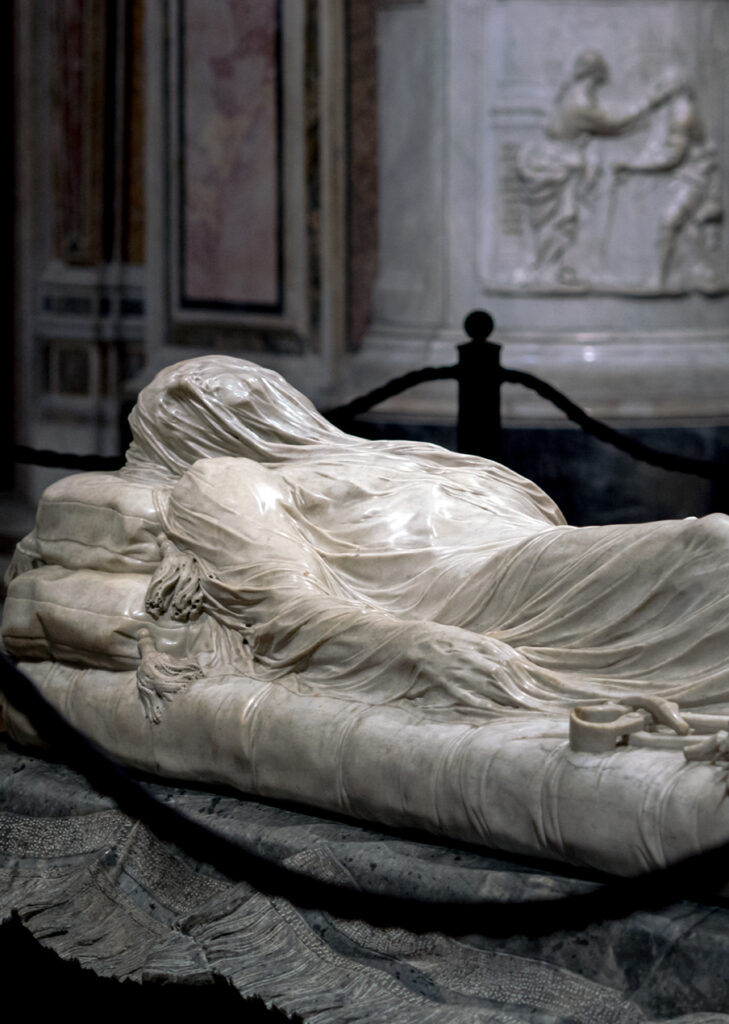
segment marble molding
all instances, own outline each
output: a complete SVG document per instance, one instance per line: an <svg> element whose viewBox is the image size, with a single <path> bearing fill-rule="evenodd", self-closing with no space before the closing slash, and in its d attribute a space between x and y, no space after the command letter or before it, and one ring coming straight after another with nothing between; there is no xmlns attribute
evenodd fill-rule
<svg viewBox="0 0 729 1024"><path fill-rule="evenodd" d="M122 762L163 775L221 784L393 825L421 827L455 839L627 874L668 863L729 839L729 594L729 520L726 516L619 526L572 528L540 488L499 464L417 442L369 441L341 433L275 372L229 357L208 356L172 365L143 390L130 418L133 439L122 471L69 476L48 487L39 505L35 530L19 544L9 569L3 640L48 697L74 724ZM5 706L6 725L17 740L34 741L28 723Z"/></svg>
<svg viewBox="0 0 729 1024"><path fill-rule="evenodd" d="M170 358L169 350L245 348L250 335L264 351L266 334L282 339L285 351L290 338L308 339L311 332L308 229L309 203L306 186L307 24L307 5L271 0L259 3L219 3L213 11L193 0L156 9L153 5L146 10L147 68L147 190L159 203L149 218L147 272L150 314L149 361L157 368Z"/></svg>
<svg viewBox="0 0 729 1024"><path fill-rule="evenodd" d="M462 317L471 308L487 307L494 316L505 364L538 373L598 415L627 420L705 418L724 420L729 416L729 243L725 223L729 200L729 121L723 84L729 71L729 10L719 0L595 0L426 0L417 4L380 4L379 49L380 254L372 324L351 373L351 394L424 363L451 361ZM560 416L535 397L506 388L503 397L506 418L536 420ZM413 393L390 404L387 415L421 417L425 403ZM452 415L453 399L443 387L431 388L436 418Z"/></svg>

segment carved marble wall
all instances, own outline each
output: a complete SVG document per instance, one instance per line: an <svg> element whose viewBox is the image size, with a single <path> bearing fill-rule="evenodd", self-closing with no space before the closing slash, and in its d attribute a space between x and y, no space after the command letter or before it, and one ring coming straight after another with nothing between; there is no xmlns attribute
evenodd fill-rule
<svg viewBox="0 0 729 1024"><path fill-rule="evenodd" d="M335 0L223 0L213 6L201 0L176 0L164 5L147 5L147 38L153 57L148 66L149 139L165 140L166 146L150 141L148 188L161 200L150 220L147 283L151 317L145 381L160 367L197 351L248 353L284 371L319 400L326 393L341 354L346 351L346 262L345 5Z"/></svg>
<svg viewBox="0 0 729 1024"><path fill-rule="evenodd" d="M372 380L425 362L448 361L464 312L485 305L495 315L505 363L541 374L599 415L627 420L729 417L729 120L725 85L729 71L729 7L721 0L426 0L414 4L390 0L379 4L381 246L374 321L355 374ZM504 410L513 418L548 419L556 413L523 391L504 389ZM390 415L417 416L433 404L447 418L453 399L435 386L422 400L414 395L392 404Z"/></svg>
<svg viewBox="0 0 729 1024"><path fill-rule="evenodd" d="M409 368L453 361L465 311L486 305L496 318L505 363L538 372L599 415L630 421L729 420L729 298L728 285L729 133L724 83L729 72L729 6L722 0L303 0L203 3L199 0L120 0L100 6L88 0L30 0L15 6L18 181L16 374L19 441L40 447L111 452L118 446L118 388L140 386L160 366L205 350L245 353L280 370L322 405L336 404ZM455 388L429 384L391 403L384 415L426 422L453 422ZM504 411L515 423L559 416L527 392L504 389Z"/></svg>
<svg viewBox="0 0 729 1024"><path fill-rule="evenodd" d="M494 18L493 31L502 40L500 63L493 69L489 91L494 100L484 133L486 184L482 238L482 265L485 286L509 291L564 294L681 295L694 291L717 295L729 289L729 265L724 229L727 159L725 102L719 84L727 66L726 40L721 48L721 28L726 29L725 7L706 10L703 21L687 6L647 3L631 14L624 3L605 8L599 33L592 26L596 5L572 5L568 28L548 51L535 32L539 4L532 4L519 25ZM658 18L669 31L654 41L648 33ZM497 220L486 212L491 203L501 212ZM623 31L632 45L618 46ZM555 50L563 55L563 66L556 65ZM692 39L689 22L696 22Z"/></svg>

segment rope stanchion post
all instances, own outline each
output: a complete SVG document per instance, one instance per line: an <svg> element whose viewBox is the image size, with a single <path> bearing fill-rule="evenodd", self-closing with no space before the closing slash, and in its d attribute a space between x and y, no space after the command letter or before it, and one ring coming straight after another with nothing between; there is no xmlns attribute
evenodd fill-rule
<svg viewBox="0 0 729 1024"><path fill-rule="evenodd" d="M459 359L458 370L458 399L457 444L459 452L496 460L500 460L501 450L500 388L502 377L500 358L500 346L488 340L494 325L493 319L487 312L478 310L470 313L463 322L464 330L471 340L458 346Z"/></svg>

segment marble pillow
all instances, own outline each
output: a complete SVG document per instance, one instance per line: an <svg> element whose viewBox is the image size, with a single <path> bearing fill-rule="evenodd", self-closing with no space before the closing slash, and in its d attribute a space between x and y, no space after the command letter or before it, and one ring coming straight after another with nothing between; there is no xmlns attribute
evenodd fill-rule
<svg viewBox="0 0 729 1024"><path fill-rule="evenodd" d="M196 625L165 620L163 625L151 619L144 610L144 600L149 579L146 574L108 573L91 570L68 570L60 566L44 566L21 574L10 583L4 609L2 626L4 641L9 651L19 658L51 659L77 665L118 670L135 668L139 661L137 634L143 625L153 633L158 650L184 658L197 631Z"/></svg>
<svg viewBox="0 0 729 1024"><path fill-rule="evenodd" d="M39 504L35 532L39 554L46 563L72 569L97 569L109 572L153 573L161 557L156 538L160 528L152 487L121 479L118 474L95 472L68 476L54 483L46 489Z"/></svg>

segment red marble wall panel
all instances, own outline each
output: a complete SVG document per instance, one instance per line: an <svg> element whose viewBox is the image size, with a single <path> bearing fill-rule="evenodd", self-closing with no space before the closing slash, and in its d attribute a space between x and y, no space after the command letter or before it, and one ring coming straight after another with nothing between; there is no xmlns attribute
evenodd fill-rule
<svg viewBox="0 0 729 1024"><path fill-rule="evenodd" d="M282 256L281 251L280 95L279 12L276 0L183 0L180 48L180 133L181 155L180 224L181 302L188 306L273 310L280 305Z"/></svg>
<svg viewBox="0 0 729 1024"><path fill-rule="evenodd" d="M54 129L53 152L55 195L55 248L57 257L65 262L82 265L95 264L103 258L104 162L104 136L106 87L105 62L107 5L93 0L53 0L53 117Z"/></svg>
<svg viewBox="0 0 729 1024"><path fill-rule="evenodd" d="M144 263L145 247L145 158L144 139L145 135L144 74L145 51L144 46L144 0L127 0L127 13L125 67L125 91L124 104L125 118L123 186L124 216L121 256L123 261L138 264Z"/></svg>

